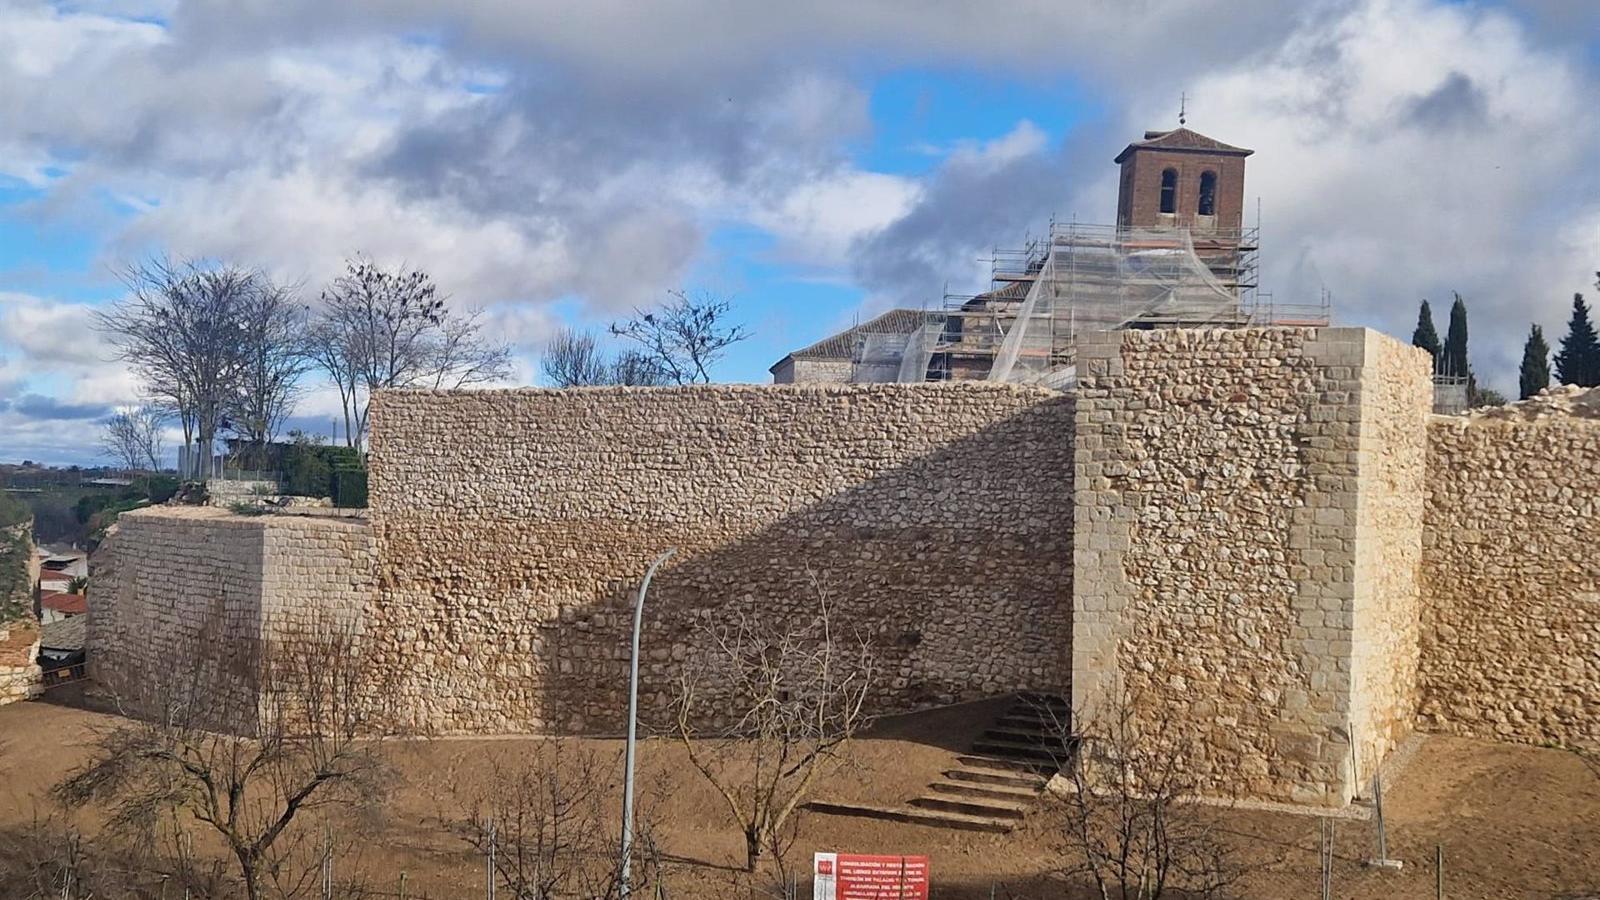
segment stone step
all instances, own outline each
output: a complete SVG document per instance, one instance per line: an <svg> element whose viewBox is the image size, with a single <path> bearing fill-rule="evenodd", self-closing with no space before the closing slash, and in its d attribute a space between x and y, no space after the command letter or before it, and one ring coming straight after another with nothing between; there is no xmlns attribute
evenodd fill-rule
<svg viewBox="0 0 1600 900"><path fill-rule="evenodd" d="M1043 790L1049 779L1042 773L968 767L946 770L943 774L947 780L981 785L1007 786L1029 790L1036 793Z"/></svg>
<svg viewBox="0 0 1600 900"><path fill-rule="evenodd" d="M924 795L911 800L911 805L918 808L966 815L1019 821L1025 817L1026 807L1015 802L998 800L937 795Z"/></svg>
<svg viewBox="0 0 1600 900"><path fill-rule="evenodd" d="M1053 774L1059 768L1052 762L991 756L987 755L965 754L957 757L957 761L964 767L975 769L1003 770L1005 771Z"/></svg>
<svg viewBox="0 0 1600 900"><path fill-rule="evenodd" d="M984 731L978 740L998 740L1025 743L1035 746L1053 748L1060 745L1060 739L1051 733L1009 726L997 726Z"/></svg>
<svg viewBox="0 0 1600 900"><path fill-rule="evenodd" d="M935 794L945 794L1026 804L1030 803L1038 797L1044 785L1044 781L1036 781L1026 786L1005 784L981 783L959 780L940 780L929 785L929 790Z"/></svg>
<svg viewBox="0 0 1600 900"><path fill-rule="evenodd" d="M877 819L949 829L998 833L1009 832L1016 824L1015 820L913 807L887 807L864 804L812 801L807 804L809 810L825 814Z"/></svg>
<svg viewBox="0 0 1600 900"><path fill-rule="evenodd" d="M1061 731L1063 725L1067 724L1065 719L1058 721L1047 718L1039 718L1024 714L1007 713L996 720L995 726L1000 727L1034 731L1054 735Z"/></svg>
<svg viewBox="0 0 1600 900"><path fill-rule="evenodd" d="M981 739L973 744L973 752L992 757L1028 760L1054 766L1061 760L1059 752L1035 743L1020 741Z"/></svg>

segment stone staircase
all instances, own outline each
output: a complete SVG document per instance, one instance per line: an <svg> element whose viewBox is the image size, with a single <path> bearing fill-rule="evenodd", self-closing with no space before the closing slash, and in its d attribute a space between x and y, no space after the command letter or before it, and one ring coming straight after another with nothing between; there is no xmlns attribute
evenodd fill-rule
<svg viewBox="0 0 1600 900"><path fill-rule="evenodd" d="M970 752L958 755L953 766L905 806L877 806L865 804L812 801L807 808L823 813L879 819L953 829L1002 833L1018 826L1064 761L1060 731L1070 721L1068 703L1057 695L1018 694L973 743Z"/></svg>

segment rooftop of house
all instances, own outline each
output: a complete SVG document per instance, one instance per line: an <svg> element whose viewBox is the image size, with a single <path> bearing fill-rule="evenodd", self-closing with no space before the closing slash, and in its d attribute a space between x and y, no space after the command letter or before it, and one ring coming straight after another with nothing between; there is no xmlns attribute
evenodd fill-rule
<svg viewBox="0 0 1600 900"><path fill-rule="evenodd" d="M78 615L43 625L40 632L39 642L42 650L75 651L85 649L87 616Z"/></svg>
<svg viewBox="0 0 1600 900"><path fill-rule="evenodd" d="M41 608L51 610L69 616L78 616L85 615L88 611L86 595L58 592L42 593L39 601Z"/></svg>
<svg viewBox="0 0 1600 900"><path fill-rule="evenodd" d="M926 320L926 313L920 310L896 307L867 321L832 335L804 348L791 352L772 366L769 371L775 370L787 360L851 360L854 354L857 336L865 334L909 334L921 326Z"/></svg>

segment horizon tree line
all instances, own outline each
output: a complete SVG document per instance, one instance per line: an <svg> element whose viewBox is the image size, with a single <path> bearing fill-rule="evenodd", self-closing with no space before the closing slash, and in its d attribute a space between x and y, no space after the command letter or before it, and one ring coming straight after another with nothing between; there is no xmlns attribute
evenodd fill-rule
<svg viewBox="0 0 1600 900"><path fill-rule="evenodd" d="M128 264L118 274L128 294L94 314L94 323L138 376L143 394L137 407L121 409L104 424L101 451L132 470L160 468L163 428L175 420L197 461L208 459L221 434L234 434L248 463L263 468L267 452L306 391L312 372L334 386L340 397L345 446L365 452L371 398L377 390L404 388L456 389L508 381L514 372L511 347L488 331L483 308L455 308L426 270L403 265L388 268L359 253L346 259L344 271L318 291L315 303L304 301L302 284L280 282L262 270L225 263L159 258ZM543 348L540 369L554 387L602 384L645 385L706 383L710 368L730 346L750 335L745 327L728 323L732 305L711 295L673 291L658 309L636 309L631 319L610 325L610 333L636 346L608 358L589 333L564 328ZM198 465L186 476L203 477Z"/></svg>
<svg viewBox="0 0 1600 900"><path fill-rule="evenodd" d="M1553 355L1540 324L1532 324L1525 342L1519 370L1519 399L1528 399L1549 387L1553 376L1556 383L1586 387L1600 386L1600 342L1582 292L1575 293L1567 333L1560 341L1561 350ZM1467 349L1468 332L1466 302L1459 293L1452 292L1453 298L1446 337L1442 342L1434 325L1430 303L1425 299L1420 302L1417 324L1412 336L1412 344L1429 352L1433 360L1434 376L1465 378L1468 387L1469 403L1474 406L1503 404L1507 401L1498 392L1478 387ZM1600 289L1600 272L1596 272L1596 287Z"/></svg>

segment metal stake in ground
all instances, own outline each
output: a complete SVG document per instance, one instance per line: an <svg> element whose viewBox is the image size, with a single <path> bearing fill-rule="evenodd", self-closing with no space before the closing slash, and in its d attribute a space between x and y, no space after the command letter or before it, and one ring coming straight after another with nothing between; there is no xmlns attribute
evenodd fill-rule
<svg viewBox="0 0 1600 900"><path fill-rule="evenodd" d="M621 840L620 845L619 895L624 900L631 895L631 851L633 839L632 826L633 807L640 641L642 618L648 588L658 568L676 553L676 548L669 548L649 566L640 587L637 597L633 623L627 730Z"/></svg>
<svg viewBox="0 0 1600 900"><path fill-rule="evenodd" d="M1377 857L1366 861L1368 867L1399 871L1403 865L1402 861L1390 858L1388 854L1386 831L1383 809L1383 795L1381 777L1381 773L1376 773L1373 781L1375 816L1378 832L1379 851Z"/></svg>

